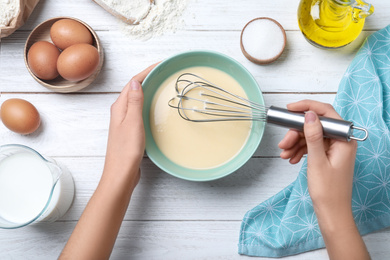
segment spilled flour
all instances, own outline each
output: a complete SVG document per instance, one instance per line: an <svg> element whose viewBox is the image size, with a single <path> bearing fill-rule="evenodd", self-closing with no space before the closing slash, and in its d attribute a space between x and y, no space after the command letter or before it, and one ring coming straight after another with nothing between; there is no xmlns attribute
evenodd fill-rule
<svg viewBox="0 0 390 260"><path fill-rule="evenodd" d="M20 1L18 0L0 0L0 27L4 27L9 25L12 19L15 18L18 14L20 7Z"/></svg>
<svg viewBox="0 0 390 260"><path fill-rule="evenodd" d="M151 5L150 0L102 0L103 3L110 7L123 16L127 18L131 18L135 19L136 22L138 22L145 17L148 13L151 7Z"/></svg>
<svg viewBox="0 0 390 260"><path fill-rule="evenodd" d="M121 29L128 35L133 38L143 40L147 40L154 37L162 35L167 32L174 32L178 29L184 26L184 21L182 15L188 4L189 0L155 0L151 7L148 15L137 25L131 25L123 24Z"/></svg>

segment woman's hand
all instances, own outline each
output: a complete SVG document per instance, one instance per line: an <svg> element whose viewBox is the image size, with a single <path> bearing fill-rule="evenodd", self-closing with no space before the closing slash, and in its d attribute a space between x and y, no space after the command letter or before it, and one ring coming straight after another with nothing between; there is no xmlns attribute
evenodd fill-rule
<svg viewBox="0 0 390 260"><path fill-rule="evenodd" d="M354 168L357 146L356 140L348 142L331 139L324 139L321 125L317 115L324 116L332 118L341 119L331 105L313 101L306 100L291 104L286 107L292 111L308 111L305 116L304 134L296 131L290 130L279 144L279 147L283 150L280 156L284 159L290 159L290 163L297 163L307 152L308 173L308 184L310 195L316 208L320 210L322 209L328 211L333 209L336 213L346 209L351 210L352 191L352 187Z"/></svg>
<svg viewBox="0 0 390 260"><path fill-rule="evenodd" d="M111 108L111 117L107 149L106 159L102 177L96 190L88 203L64 249L59 259L109 259L112 250L125 214L129 204L132 193L140 178L140 173L139 168L143 156L145 145L145 138L142 115L143 99L143 95L141 84L149 72L153 69L155 65L148 68L133 78L124 88L116 101Z"/></svg>
<svg viewBox="0 0 390 260"><path fill-rule="evenodd" d="M143 93L141 85L143 81L149 73L156 65L156 63L132 78L124 88L116 101L111 107L111 116L105 165L104 170L105 173L113 173L114 175L123 174L132 174L134 179L134 184L137 184L140 177L139 167L144 153L145 145L145 136L142 116L143 98Z"/></svg>
<svg viewBox="0 0 390 260"><path fill-rule="evenodd" d="M309 193L312 199L314 210L316 214L321 231L331 259L370 259L364 243L356 227L352 212L352 191L354 168L357 147L357 143L353 140L349 142L323 138L323 131L322 126L317 115L339 119L341 118L331 105L308 100L298 102L288 105L287 108L292 111L309 111L305 113L304 134L290 129L278 146L283 150L280 156L284 159L290 159L291 163L296 164L307 152L307 178Z"/></svg>

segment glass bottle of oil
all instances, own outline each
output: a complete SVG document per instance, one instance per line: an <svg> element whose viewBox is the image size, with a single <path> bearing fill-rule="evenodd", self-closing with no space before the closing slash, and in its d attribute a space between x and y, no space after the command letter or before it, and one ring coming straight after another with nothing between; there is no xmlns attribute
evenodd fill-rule
<svg viewBox="0 0 390 260"><path fill-rule="evenodd" d="M298 21L300 29L307 40L315 46L327 48L338 48L346 45L355 40L363 29L365 18L373 13L374 7L370 4L368 4L361 0L301 0L298 9Z"/></svg>

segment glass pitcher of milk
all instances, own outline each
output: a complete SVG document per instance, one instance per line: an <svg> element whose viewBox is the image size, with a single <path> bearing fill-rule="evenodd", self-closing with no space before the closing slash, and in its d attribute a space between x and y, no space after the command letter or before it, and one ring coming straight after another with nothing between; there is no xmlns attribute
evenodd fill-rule
<svg viewBox="0 0 390 260"><path fill-rule="evenodd" d="M22 227L33 223L45 221L52 222L58 219L64 215L72 204L74 193L74 185L73 178L67 170L52 159L46 158L34 150L26 146L13 144L0 146L0 228L10 229Z"/></svg>

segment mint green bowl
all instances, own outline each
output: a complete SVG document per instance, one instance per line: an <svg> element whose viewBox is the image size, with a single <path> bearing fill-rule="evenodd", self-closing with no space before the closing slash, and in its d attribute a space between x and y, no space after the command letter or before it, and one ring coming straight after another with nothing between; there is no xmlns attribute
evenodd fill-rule
<svg viewBox="0 0 390 260"><path fill-rule="evenodd" d="M180 166L168 159L160 150L155 143L151 130L149 117L151 104L155 94L161 83L173 74L185 68L197 66L206 66L218 69L228 74L238 81L243 88L250 100L258 103L264 105L264 100L260 89L254 77L239 63L233 59L225 55L211 51L191 51L176 55L165 60L156 66L150 73L143 82L144 100L143 117L146 136L146 151L149 158L160 168L164 171L176 177L192 181L208 181L218 179L233 173L248 161L254 153L259 145L263 135L264 129L264 122L253 121L252 129L248 141L241 151L232 159L226 163L215 168L207 169L191 169Z"/></svg>

